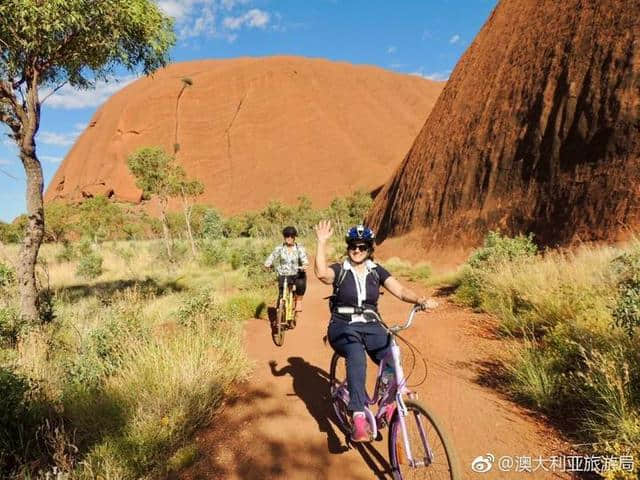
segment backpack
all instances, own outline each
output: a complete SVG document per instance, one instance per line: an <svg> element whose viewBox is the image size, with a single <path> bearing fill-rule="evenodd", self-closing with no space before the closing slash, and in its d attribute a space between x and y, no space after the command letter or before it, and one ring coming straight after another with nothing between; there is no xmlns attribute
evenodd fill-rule
<svg viewBox="0 0 640 480"><path fill-rule="evenodd" d="M329 300L329 306L330 312L333 312L340 287L344 280L346 276L348 271L342 267L342 263L339 272L333 285L333 294L325 298ZM380 279L379 274L376 268L372 268L370 272L373 276L379 285Z"/></svg>

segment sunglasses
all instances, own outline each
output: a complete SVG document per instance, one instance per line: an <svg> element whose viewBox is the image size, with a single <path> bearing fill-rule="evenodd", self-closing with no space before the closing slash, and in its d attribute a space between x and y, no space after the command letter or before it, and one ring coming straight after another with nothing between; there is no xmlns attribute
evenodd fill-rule
<svg viewBox="0 0 640 480"><path fill-rule="evenodd" d="M358 250L362 252L370 251L369 250L369 246L365 244L358 244L354 245L348 245L348 250L353 251Z"/></svg>

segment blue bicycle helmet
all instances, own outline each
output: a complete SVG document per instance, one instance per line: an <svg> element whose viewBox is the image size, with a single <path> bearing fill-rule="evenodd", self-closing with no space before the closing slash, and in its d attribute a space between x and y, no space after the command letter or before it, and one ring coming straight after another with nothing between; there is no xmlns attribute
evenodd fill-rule
<svg viewBox="0 0 640 480"><path fill-rule="evenodd" d="M372 245L375 239L375 234L373 230L363 225L358 225L349 229L349 230L345 238L346 243L349 244L359 242L363 242Z"/></svg>

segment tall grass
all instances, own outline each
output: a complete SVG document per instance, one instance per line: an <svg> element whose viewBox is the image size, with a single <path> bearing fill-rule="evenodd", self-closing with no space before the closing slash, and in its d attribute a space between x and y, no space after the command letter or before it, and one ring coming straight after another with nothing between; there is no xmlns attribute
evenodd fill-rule
<svg viewBox="0 0 640 480"><path fill-rule="evenodd" d="M222 399L251 368L242 348L242 321L262 312L269 285L249 275L262 251L260 245L246 244L244 240L232 240L224 253L225 260L214 269L199 259L164 260L159 242L122 242L92 246L92 253L103 257L103 270L93 279L77 275L75 267L81 256L60 255L64 246L44 245L39 277L51 289L55 318L40 326L11 326L12 312L18 311L16 282L6 281L0 289L0 375L0 427L9 434L0 437L0 475L4 478L43 477L55 470L71 478L137 479L157 476L169 468L168 459L193 458L191 437L196 429L210 421ZM0 247L0 264L9 272L15 247ZM234 266L229 264L233 249L245 251Z"/></svg>
<svg viewBox="0 0 640 480"><path fill-rule="evenodd" d="M630 289L628 278L634 278L635 259L640 257L640 242L635 241L622 248L610 247L584 247L572 252L549 251L544 254L537 254L531 238L511 239L495 234L467 263L455 298L463 304L497 315L502 333L516 340L505 357L505 372L508 379L508 388L516 398L556 419L578 440L591 445L591 452L618 455L630 452L640 458L640 333L632 315L640 305L628 305L635 297L622 295ZM623 328L613 319L623 300L631 316ZM620 268L621 257L626 268Z"/></svg>

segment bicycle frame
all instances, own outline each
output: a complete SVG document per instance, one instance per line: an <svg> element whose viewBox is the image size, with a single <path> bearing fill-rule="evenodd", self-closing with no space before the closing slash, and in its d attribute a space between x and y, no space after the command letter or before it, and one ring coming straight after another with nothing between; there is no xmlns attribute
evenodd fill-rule
<svg viewBox="0 0 640 480"><path fill-rule="evenodd" d="M295 284L292 285L288 283L288 280L285 276L283 287L283 296L285 312L285 317L288 322L292 321L294 317L294 300Z"/></svg>
<svg viewBox="0 0 640 480"><path fill-rule="evenodd" d="M373 405L378 404L378 412L374 415L366 405L365 412L371 426L373 439L377 437L378 430L377 423L386 412L380 407L393 404L386 399L388 394L381 398L380 391L381 380L386 364L393 363L395 385L390 385L388 392L395 388L395 398L404 447L408 462L411 467L418 467L430 464L434 457L421 424L420 427L420 436L426 448L428 456L427 463L413 458L407 426L405 419L409 413L403 397L412 393L408 388L401 360L400 348L395 339L395 333L410 327L416 312L423 310L420 306L414 306L411 311L405 324L389 328L384 323L376 311L365 309L357 309L353 307L339 307L337 312L347 314L360 313L371 316L383 326L391 336L389 352L379 364L373 399L367 395L367 405ZM346 394L347 389L343 389ZM348 399L344 399L348 404Z"/></svg>

